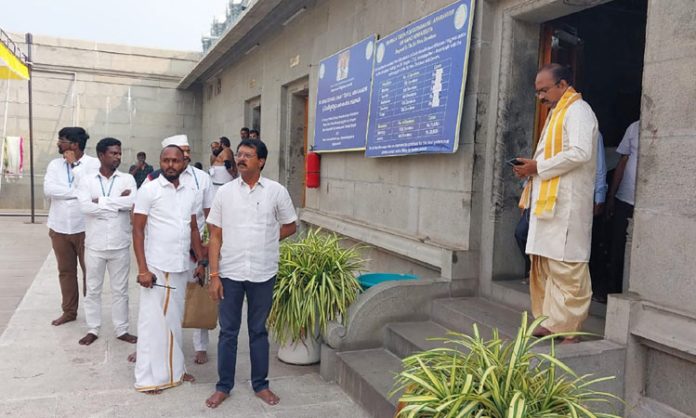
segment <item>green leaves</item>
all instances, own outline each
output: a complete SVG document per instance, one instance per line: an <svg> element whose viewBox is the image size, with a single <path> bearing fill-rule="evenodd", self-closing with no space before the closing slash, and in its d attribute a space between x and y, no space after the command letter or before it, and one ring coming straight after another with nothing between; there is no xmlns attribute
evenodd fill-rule
<svg viewBox="0 0 696 418"><path fill-rule="evenodd" d="M303 339L306 335L325 330L328 322L340 318L345 321L349 305L356 299L361 289L356 277L364 263L358 252L362 247L342 248L341 241L337 234L327 234L318 229L312 229L294 241L285 241L281 243L280 252L279 269L274 290L273 302L268 321L269 328L279 343L294 342Z"/></svg>
<svg viewBox="0 0 696 418"><path fill-rule="evenodd" d="M432 417L442 418L455 417L526 418L575 417L592 418L596 417L619 418L611 414L592 412L592 407L602 403L609 403L619 399L612 394L591 390L592 385L614 378L610 377L592 379L590 375L579 376L569 367L556 357L552 339L550 354L538 353L531 350L540 340L532 337L532 330L545 318L540 318L529 325L525 312L515 339L510 341L502 340L495 329L491 340L483 341L475 324L473 336L451 332L449 338L441 339L445 346L412 355L403 360L403 370L397 375L392 395L401 391L405 392L398 401L404 406L399 412L398 417Z"/></svg>

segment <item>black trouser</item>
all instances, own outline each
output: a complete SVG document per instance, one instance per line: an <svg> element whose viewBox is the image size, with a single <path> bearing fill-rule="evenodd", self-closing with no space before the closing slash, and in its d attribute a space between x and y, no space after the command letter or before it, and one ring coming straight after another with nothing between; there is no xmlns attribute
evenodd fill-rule
<svg viewBox="0 0 696 418"><path fill-rule="evenodd" d="M526 247L527 239L529 228L529 209L525 209L522 213L514 232L515 238L518 246L524 258L525 262L525 277L529 277L531 267L531 263L530 258L526 253Z"/></svg>
<svg viewBox="0 0 696 418"><path fill-rule="evenodd" d="M608 280L606 288L606 294L621 293L623 289L623 277L626 239L627 235L628 219L633 217L634 206L615 198L615 203L614 212L611 225L611 241L609 253Z"/></svg>

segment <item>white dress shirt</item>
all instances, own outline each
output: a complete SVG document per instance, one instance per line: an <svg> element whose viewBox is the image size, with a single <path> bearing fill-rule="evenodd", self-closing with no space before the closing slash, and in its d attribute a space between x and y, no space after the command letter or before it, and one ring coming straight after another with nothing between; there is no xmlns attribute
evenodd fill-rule
<svg viewBox="0 0 696 418"><path fill-rule="evenodd" d="M185 171L180 176L180 181L183 185L192 189L196 195L196 219L200 234L202 235L205 225L205 216L204 209L210 209L212 205L214 194L211 179L209 174L189 164Z"/></svg>
<svg viewBox="0 0 696 418"><path fill-rule="evenodd" d="M622 155L627 155L628 159L621 182L615 195L616 198L631 205L635 205L636 173L637 169L638 149L640 126L639 120L631 124L626 130L623 138L616 150L616 152Z"/></svg>
<svg viewBox="0 0 696 418"><path fill-rule="evenodd" d="M190 269L189 252L191 242L191 216L196 215L195 196L194 191L180 182L177 188L161 174L157 179L142 185L137 194L133 213L148 215L145 231L145 254L147 264L163 271L172 273L188 271Z"/></svg>
<svg viewBox="0 0 696 418"><path fill-rule="evenodd" d="M75 191L81 175L98 171L100 167L99 159L84 154L76 163L75 167L71 167L62 157L52 160L47 167L44 179L44 196L51 201L47 222L47 226L56 232L66 234L77 234L85 231L85 224L84 217L80 209Z"/></svg>
<svg viewBox="0 0 696 418"><path fill-rule="evenodd" d="M85 246L90 249L98 251L115 250L129 247L131 240L130 210L135 200L137 186L134 177L128 174L117 171L108 179L99 172L83 176L77 188L77 197L82 212L85 216L86 229ZM130 196L120 196L126 190L130 190ZM98 199L98 203L94 203L92 199Z"/></svg>
<svg viewBox="0 0 696 418"><path fill-rule="evenodd" d="M295 222L297 218L293 204L287 190L277 182L261 177L252 189L240 177L220 187L215 197L208 219L208 223L222 228L222 244L219 268L220 276L238 281L263 282L273 277L278 272L280 226Z"/></svg>

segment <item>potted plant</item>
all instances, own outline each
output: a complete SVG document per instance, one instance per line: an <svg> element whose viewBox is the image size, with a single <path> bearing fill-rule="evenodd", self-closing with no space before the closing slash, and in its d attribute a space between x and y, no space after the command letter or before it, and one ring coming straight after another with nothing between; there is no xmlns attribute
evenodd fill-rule
<svg viewBox="0 0 696 418"><path fill-rule="evenodd" d="M618 415L591 411L602 403L622 402L612 394L592 390L590 386L614 377L593 378L589 376L578 376L566 365L555 357L553 338L577 333L556 334L538 339L532 337L532 330L546 318L539 318L527 327L527 316L525 312L515 340L508 341L501 340L496 329L491 340L483 341L475 324L473 335L451 333L449 338L439 339L445 342L445 346L412 355L403 360L403 370L397 375L394 389L391 396L403 390L396 417L471 417L526 418L557 417L618 418ZM533 347L551 340L550 354L533 351Z"/></svg>
<svg viewBox="0 0 696 418"><path fill-rule="evenodd" d="M356 276L363 266L365 261L358 255L359 246L345 248L340 245L341 239L335 234L322 233L320 229L311 229L295 240L284 241L280 248L279 269L274 289L273 302L268 321L269 329L280 346L278 356L281 361L294 364L312 364L319 361L320 349L319 337L331 320L344 320L349 306L357 297L361 289Z"/></svg>

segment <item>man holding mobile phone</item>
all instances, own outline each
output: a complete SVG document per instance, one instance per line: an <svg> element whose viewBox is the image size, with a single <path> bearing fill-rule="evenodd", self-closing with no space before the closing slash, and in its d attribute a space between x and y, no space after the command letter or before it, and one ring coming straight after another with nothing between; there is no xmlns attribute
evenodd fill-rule
<svg viewBox="0 0 696 418"><path fill-rule="evenodd" d="M592 294L588 261L590 257L592 228L598 123L590 106L572 86L572 74L569 68L555 63L540 68L535 81L536 94L542 104L551 109L532 159L517 158L522 164L512 168L519 179L528 179L519 206L529 210L529 228L526 252L531 257L530 290L532 312L535 317L548 317L534 332L535 336L579 331L588 314ZM564 343L578 342L577 337L564 337Z"/></svg>
<svg viewBox="0 0 696 418"><path fill-rule="evenodd" d="M137 195L134 208L133 225L133 245L138 267L137 281L141 286L138 325L138 339L135 372L135 389L150 394L159 394L162 390L179 385L183 381L194 381L193 376L185 372L184 357L182 346L182 322L186 284L190 279L189 248L193 249L198 260L202 258L202 247L196 219L196 196L195 191L179 182L179 178L185 168L184 152L178 145L167 145L160 154L161 175L152 181L143 185ZM203 277L204 267L199 265L194 272L194 277Z"/></svg>

